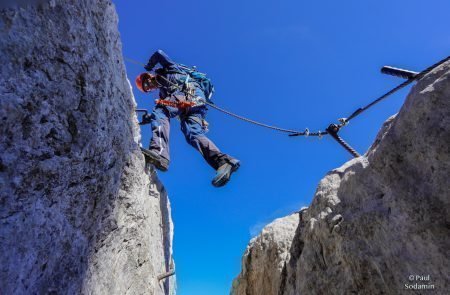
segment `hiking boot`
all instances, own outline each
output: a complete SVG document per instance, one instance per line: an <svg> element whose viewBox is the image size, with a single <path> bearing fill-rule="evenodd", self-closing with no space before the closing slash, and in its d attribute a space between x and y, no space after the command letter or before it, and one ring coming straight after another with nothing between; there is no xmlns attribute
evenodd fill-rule
<svg viewBox="0 0 450 295"><path fill-rule="evenodd" d="M169 162L168 160L164 158L153 150L149 150L141 147L141 150L144 155L147 164L148 163L153 164L157 169L163 172L165 172L168 170Z"/></svg>
<svg viewBox="0 0 450 295"><path fill-rule="evenodd" d="M216 174L213 180L212 181L212 185L216 187L220 187L225 185L230 179L232 173L238 170L239 166L240 166L239 162L234 163L232 164L227 162L219 167L216 172Z"/></svg>

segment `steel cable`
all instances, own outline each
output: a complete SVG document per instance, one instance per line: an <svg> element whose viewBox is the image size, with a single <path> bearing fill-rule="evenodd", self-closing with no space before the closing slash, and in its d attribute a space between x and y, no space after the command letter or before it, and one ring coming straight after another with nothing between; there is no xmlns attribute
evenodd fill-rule
<svg viewBox="0 0 450 295"><path fill-rule="evenodd" d="M427 68L412 78L409 79L397 86L392 89L376 99L364 107L358 109L352 113L349 117L345 118L345 122L347 123L352 119L356 117L366 110L368 109L382 100L415 81L420 79L437 67L450 60L450 56L449 56L445 58ZM344 126L341 123L340 127Z"/></svg>
<svg viewBox="0 0 450 295"><path fill-rule="evenodd" d="M339 129L348 124L348 122L384 99L415 81L422 78L427 74L437 67L450 60L450 56L449 56L430 66L412 78L411 78L390 90L367 105L354 111L351 115L346 118L340 119L342 124L336 125ZM304 131L298 131L290 129L281 128L263 123L241 116L221 108L212 103L205 101L204 103L209 106L223 113L243 121L262 127L282 132L289 133L289 136L323 136L329 133L326 131L311 132L307 129ZM124 59L129 62L141 66L145 66L145 64L135 60L125 57ZM182 91L182 87L170 81L164 77L160 76L162 78L167 82L181 91Z"/></svg>

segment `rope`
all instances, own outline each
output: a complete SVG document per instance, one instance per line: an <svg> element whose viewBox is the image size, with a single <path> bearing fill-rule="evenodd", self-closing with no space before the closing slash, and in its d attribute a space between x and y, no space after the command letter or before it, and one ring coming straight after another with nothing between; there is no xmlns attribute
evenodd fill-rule
<svg viewBox="0 0 450 295"><path fill-rule="evenodd" d="M349 123L349 121L353 119L365 111L389 96L410 84L415 81L420 79L437 67L450 60L450 56L449 56L430 66L415 76L400 84L376 99L367 105L363 107L359 108L346 118L338 119L342 122L336 126L338 130ZM307 129L304 131L299 131L277 127L256 121L236 114L221 108L212 103L205 101L204 103L209 106L223 113L238 119L258 126L277 131L282 132L289 133L289 136L316 136L320 137L325 135L330 133L326 131L311 132ZM135 60L125 57L124 58L125 60L131 63L141 66L145 66L145 64ZM162 78L167 82L181 91L183 89L178 85L170 81L164 77L160 76Z"/></svg>
<svg viewBox="0 0 450 295"><path fill-rule="evenodd" d="M292 134L307 136L321 136L327 134L327 132L320 132L322 131L310 133L308 129L304 131L300 131L282 128L270 125L253 120L236 114L221 108L212 103L203 100L203 103L215 109L228 115L243 121L259 126L269 129ZM182 91L182 87L172 82L163 76L158 76L174 87ZM189 96L194 96L190 93L185 93Z"/></svg>
<svg viewBox="0 0 450 295"><path fill-rule="evenodd" d="M125 60L131 63L136 65L143 66L145 67L146 65L144 63L137 61L136 60L125 57L124 56L124 60Z"/></svg>
<svg viewBox="0 0 450 295"><path fill-rule="evenodd" d="M420 79L437 67L450 60L450 56L447 57L432 65L425 69L415 76L409 79L397 86L392 89L376 99L367 105L354 111L348 118L345 118L343 123L338 126L340 127L345 126L348 122L359 115L363 112L399 90L405 87L415 81Z"/></svg>
<svg viewBox="0 0 450 295"><path fill-rule="evenodd" d="M214 104L208 102L204 102L204 103L213 108L228 115L243 121L256 125L266 128L282 132L296 134L296 135L313 136L321 136L327 134L327 132L309 132L308 130L304 131L299 131L288 129L281 128L279 127L273 126L256 121L247 118L233 113L219 107Z"/></svg>

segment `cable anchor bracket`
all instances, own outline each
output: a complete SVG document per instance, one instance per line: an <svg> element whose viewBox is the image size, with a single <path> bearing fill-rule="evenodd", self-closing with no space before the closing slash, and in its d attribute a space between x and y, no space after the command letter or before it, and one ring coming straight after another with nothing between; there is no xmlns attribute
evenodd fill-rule
<svg viewBox="0 0 450 295"><path fill-rule="evenodd" d="M338 135L339 129L340 131L340 126L335 124L330 124L328 128L326 130L330 136L334 139L346 150L354 157L360 157L361 155L346 142Z"/></svg>

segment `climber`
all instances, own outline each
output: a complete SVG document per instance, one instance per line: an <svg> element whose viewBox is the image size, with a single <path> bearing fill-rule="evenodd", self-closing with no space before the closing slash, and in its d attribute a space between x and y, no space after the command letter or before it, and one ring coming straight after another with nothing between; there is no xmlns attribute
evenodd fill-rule
<svg viewBox="0 0 450 295"><path fill-rule="evenodd" d="M231 174L237 170L240 165L238 160L220 151L212 141L204 135L208 130L208 124L205 119L207 108L204 102L209 99L213 91L212 84L203 83L197 79L192 69L172 61L162 50L157 50L150 58L145 68L148 72L143 73L136 78L136 84L138 89L145 93L159 89L159 99L151 114L150 121L152 132L152 136L149 149L141 148L146 160L154 165L159 170L167 172L170 160L169 147L170 119L176 117L180 119L182 131L188 143L199 151L208 164L216 170L216 174L211 183L216 187L223 186L230 180ZM154 69L157 64L161 64L161 68ZM155 74L148 73L154 70Z"/></svg>

